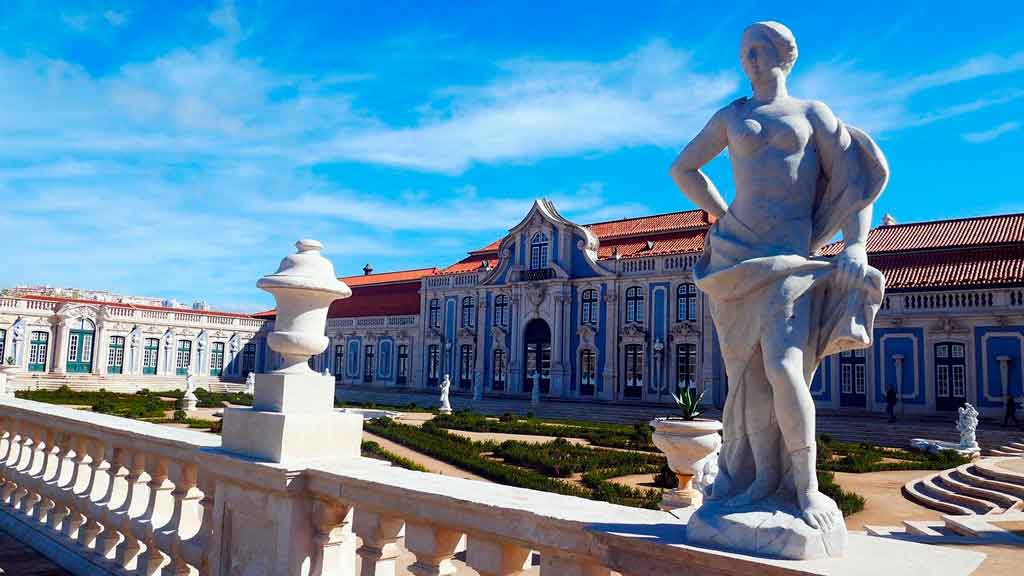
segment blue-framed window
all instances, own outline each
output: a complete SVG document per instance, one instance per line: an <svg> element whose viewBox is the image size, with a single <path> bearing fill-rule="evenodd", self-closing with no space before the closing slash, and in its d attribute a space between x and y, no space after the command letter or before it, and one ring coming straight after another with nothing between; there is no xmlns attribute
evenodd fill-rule
<svg viewBox="0 0 1024 576"><path fill-rule="evenodd" d="M641 287L634 286L627 289L625 302L626 308L626 322L629 323L633 322L641 324L644 320L644 293Z"/></svg>
<svg viewBox="0 0 1024 576"><path fill-rule="evenodd" d="M467 296L462 299L462 327L473 327L475 322L475 302L473 296Z"/></svg>
<svg viewBox="0 0 1024 576"><path fill-rule="evenodd" d="M494 312L494 326L506 326L508 311L508 299L506 295L500 294L495 297Z"/></svg>
<svg viewBox="0 0 1024 576"><path fill-rule="evenodd" d="M677 321L695 321L697 316L696 304L697 300L697 291L696 286L692 283L682 283L677 288Z"/></svg>
<svg viewBox="0 0 1024 576"><path fill-rule="evenodd" d="M581 296L581 324L597 325L599 304L598 306L598 294L596 289L585 289Z"/></svg>
<svg viewBox="0 0 1024 576"><path fill-rule="evenodd" d="M429 307L429 325L433 328L440 328L440 300L435 298L430 300Z"/></svg>
<svg viewBox="0 0 1024 576"><path fill-rule="evenodd" d="M548 263L549 241L545 234L541 233L537 233L531 238L530 255L530 270L537 270L547 268Z"/></svg>

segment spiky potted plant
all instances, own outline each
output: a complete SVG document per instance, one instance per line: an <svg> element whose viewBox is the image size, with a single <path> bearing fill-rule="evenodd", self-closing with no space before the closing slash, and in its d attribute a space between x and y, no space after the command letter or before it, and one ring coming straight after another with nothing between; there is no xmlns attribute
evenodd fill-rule
<svg viewBox="0 0 1024 576"><path fill-rule="evenodd" d="M670 468L680 481L677 489L665 491L661 504L662 509L672 509L699 506L703 498L702 493L693 487L693 478L706 458L717 451L721 445L721 422L712 419L700 418L703 395L688 387L678 395L672 395L680 411L680 416L655 418L649 422L654 431L652 437L655 446L665 454Z"/></svg>

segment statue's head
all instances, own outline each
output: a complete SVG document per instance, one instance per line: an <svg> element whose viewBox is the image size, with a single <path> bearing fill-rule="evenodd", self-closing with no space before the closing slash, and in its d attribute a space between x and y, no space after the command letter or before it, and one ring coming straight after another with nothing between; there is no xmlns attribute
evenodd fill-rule
<svg viewBox="0 0 1024 576"><path fill-rule="evenodd" d="M780 23L772 21L764 21L752 24L745 29L742 36L740 54L741 66L753 85L765 77L775 74L788 75L799 55L795 37L789 28Z"/></svg>

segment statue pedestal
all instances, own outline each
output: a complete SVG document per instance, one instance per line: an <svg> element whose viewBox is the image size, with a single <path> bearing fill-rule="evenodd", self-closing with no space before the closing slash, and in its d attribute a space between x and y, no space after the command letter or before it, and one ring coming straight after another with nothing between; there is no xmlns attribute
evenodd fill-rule
<svg viewBox="0 0 1024 576"><path fill-rule="evenodd" d="M187 392L177 403L177 409L187 411L196 410L198 402L198 398L191 392Z"/></svg>
<svg viewBox="0 0 1024 576"><path fill-rule="evenodd" d="M784 559L809 560L842 556L848 544L848 535L845 523L841 522L828 532L812 528L805 523L794 506L770 498L745 507L726 507L716 501L707 501L691 515L687 529L687 538L691 543L722 548L741 553L760 555Z"/></svg>
<svg viewBox="0 0 1024 576"><path fill-rule="evenodd" d="M277 462L318 459L356 457L360 455L362 428L362 416L355 414L345 413L334 409L334 379L313 373L303 374L270 373L256 375L254 400L252 408L229 407L223 411L223 449L256 458Z"/></svg>

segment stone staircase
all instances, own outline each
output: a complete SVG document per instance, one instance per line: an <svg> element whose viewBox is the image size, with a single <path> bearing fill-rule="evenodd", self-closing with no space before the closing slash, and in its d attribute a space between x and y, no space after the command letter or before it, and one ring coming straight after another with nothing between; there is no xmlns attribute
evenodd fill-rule
<svg viewBox="0 0 1024 576"><path fill-rule="evenodd" d="M1024 457L1024 438L1021 438L1016 441L1011 441L995 448L987 449L983 449L982 454L985 456L1001 456Z"/></svg>
<svg viewBox="0 0 1024 576"><path fill-rule="evenodd" d="M1007 545L1020 546L1024 545L1024 538L1013 531L1024 519L1024 511L1011 511L993 515L969 516L943 515L941 520L929 521L904 520L900 526L883 526L869 525L865 526L865 532L869 535L927 544L954 545Z"/></svg>
<svg viewBox="0 0 1024 576"><path fill-rule="evenodd" d="M913 502L934 510L956 516L991 515L1024 510L1024 473L1008 469L1000 464L1024 459L1013 457L991 457L973 461L956 468L933 473L926 476L906 483L903 487L903 495Z"/></svg>
<svg viewBox="0 0 1024 576"><path fill-rule="evenodd" d="M157 392L186 388L184 376L138 375L55 374L47 373L19 373L9 376L8 387L17 390L55 390L63 386L79 391L104 389L110 392L123 393L135 393L145 389ZM244 382L236 380L225 380L215 377L195 376L194 380L197 386L213 392L231 392L242 391L246 388Z"/></svg>

